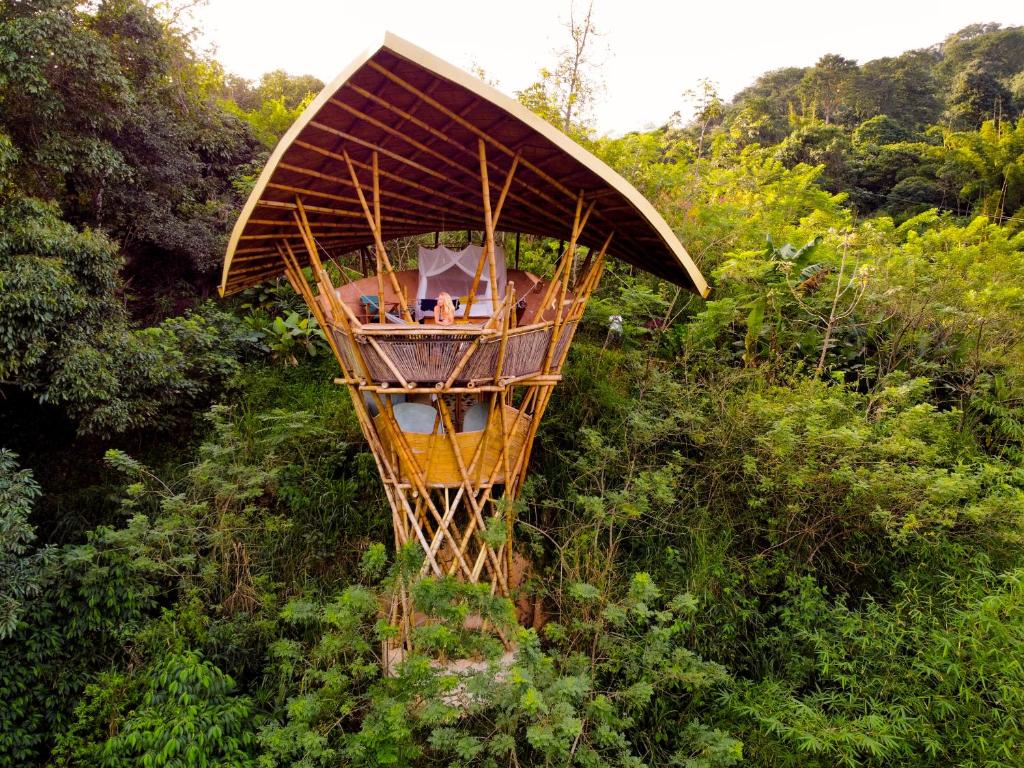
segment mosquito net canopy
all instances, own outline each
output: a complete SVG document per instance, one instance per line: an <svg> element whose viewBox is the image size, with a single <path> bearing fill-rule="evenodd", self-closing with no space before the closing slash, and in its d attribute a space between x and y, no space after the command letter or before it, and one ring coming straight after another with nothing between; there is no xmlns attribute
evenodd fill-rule
<svg viewBox="0 0 1024 768"><path fill-rule="evenodd" d="M418 253L418 265L419 277L417 299L435 299L444 291L454 298L460 298L460 307L457 314L462 314L483 252L483 245L470 245L459 251L454 251L444 246L433 248L420 247ZM505 296L506 276L505 255L503 249L495 245L496 286L491 286L489 264L484 263L471 311L471 316L490 316L492 309L492 288L500 299Z"/></svg>

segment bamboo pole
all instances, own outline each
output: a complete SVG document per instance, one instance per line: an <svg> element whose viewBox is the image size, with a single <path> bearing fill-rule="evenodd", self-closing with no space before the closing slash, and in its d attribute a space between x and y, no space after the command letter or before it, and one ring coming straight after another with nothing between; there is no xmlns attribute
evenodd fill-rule
<svg viewBox="0 0 1024 768"><path fill-rule="evenodd" d="M507 175L494 210L493 219L493 228L497 229L498 225L505 202L510 190L511 184L521 159L521 149L515 155Z"/></svg>
<svg viewBox="0 0 1024 768"><path fill-rule="evenodd" d="M460 487L454 499L449 501L446 496L444 520L444 526L446 529L450 526L462 497L464 488ZM436 556L439 549L444 540L444 534L439 530L434 533L431 539L430 548L430 553Z"/></svg>
<svg viewBox="0 0 1024 768"><path fill-rule="evenodd" d="M409 390L414 388L416 384L411 384L406 380L401 372L390 358L384 351L373 336L367 336L367 340L377 353L386 366L398 380L405 390Z"/></svg>
<svg viewBox="0 0 1024 768"><path fill-rule="evenodd" d="M486 243L474 275L467 301L464 317L469 317L482 274L485 259L488 259L491 269L492 313L496 311L498 302L494 258L494 232L497 227L501 212L521 157L521 153L517 153L507 174L493 217L490 210L490 189L488 180L485 144L481 140L478 144L480 169L485 217L485 227Z"/></svg>
<svg viewBox="0 0 1024 768"><path fill-rule="evenodd" d="M372 155L372 185L373 201L374 223L375 228L378 233L381 229L381 208L379 162L378 154L375 150Z"/></svg>
<svg viewBox="0 0 1024 768"><path fill-rule="evenodd" d="M339 349L328 324L314 298L297 263L293 264L289 262L284 250L278 246L280 255L285 264L285 274L292 287L303 299L312 312L320 327L324 329L329 345L347 378L351 377L345 365Z"/></svg>
<svg viewBox="0 0 1024 768"><path fill-rule="evenodd" d="M314 271L317 281L334 317L344 325L347 333L351 337L352 329L347 321L351 313L348 307L340 300L335 292L333 284L320 259L317 250L316 242L310 231L310 226L301 199L297 197L297 210L294 214L308 252L311 267ZM286 246L290 247L285 240ZM351 320L355 320L354 315Z"/></svg>
<svg viewBox="0 0 1024 768"><path fill-rule="evenodd" d="M498 331L491 328L444 326L423 326L415 324L410 326L392 325L385 326L375 325L364 325L361 331L362 334L369 335L429 337L444 336L471 336L476 334L489 335L497 335Z"/></svg>
<svg viewBox="0 0 1024 768"><path fill-rule="evenodd" d="M487 257L489 270L489 279L492 309L492 313L496 313L498 309L498 290L496 274L496 259L494 251L494 233L490 194L490 188L487 170L486 151L486 146L482 139L478 139L478 145L484 214L485 234L485 246L484 251Z"/></svg>
<svg viewBox="0 0 1024 768"><path fill-rule="evenodd" d="M511 493L510 481L511 475L509 460L509 444L512 436L508 433L505 406L506 393L502 392L493 396L499 400L499 412L502 441L500 456L506 480L505 495L509 508L513 500ZM504 313L504 324L495 371L495 384L500 383L511 322L511 317L514 313L515 299L515 286L513 282L509 287L506 299ZM511 574L512 554L513 519L511 511L506 511L506 566L508 574Z"/></svg>
<svg viewBox="0 0 1024 768"><path fill-rule="evenodd" d="M379 202L379 169L375 161L373 166L374 186L377 191L374 202L374 211L371 212L351 160L346 150L343 154L365 216L373 234L378 262L378 276L381 272L380 265L382 260L386 269L396 295L401 302L402 292L384 246L378 223L381 217ZM411 324L412 320L407 307L403 304L401 308L404 319ZM381 322L383 322L383 292L380 299L379 307L381 314Z"/></svg>
<svg viewBox="0 0 1024 768"><path fill-rule="evenodd" d="M583 198L582 191L577 199L577 207L568 248L563 252L561 260L551 281L547 287L542 301L534 315L533 322L537 321L547 309L556 287L563 288L562 280L568 279L562 276L566 271L567 263L571 263L575 244L587 222L594 207L594 202L589 206L584 216L580 218L580 212ZM556 322L563 309L561 306L556 306L554 318ZM560 293L564 297L564 289Z"/></svg>
<svg viewBox="0 0 1024 768"><path fill-rule="evenodd" d="M468 347L459 360L446 381L441 386L442 390L449 391L467 363L474 355L487 335L480 333ZM484 328L488 329L495 316L491 316Z"/></svg>
<svg viewBox="0 0 1024 768"><path fill-rule="evenodd" d="M419 493L428 509L439 524L443 516L438 511L430 495L429 490L426 485L426 479L422 474L422 469L419 465L394 415L390 398L382 406L380 413L387 422L393 437L392 445L399 454L399 461L409 468L409 477L413 484L415 490ZM467 577L471 575L472 570L461 555L457 551L458 545L450 532L445 529L445 534L452 546L456 550L459 563ZM420 541L425 547L429 547L420 534Z"/></svg>
<svg viewBox="0 0 1024 768"><path fill-rule="evenodd" d="M583 201L583 195L581 191L577 203L576 219L573 226L572 235L565 256L566 264L560 284L558 297L555 309L554 322L549 347L542 370L543 373L547 373L549 369L551 358L558 343L567 313L565 305L565 298L575 254L576 243L594 207L593 201L588 208L585 215L581 218L580 213Z"/></svg>

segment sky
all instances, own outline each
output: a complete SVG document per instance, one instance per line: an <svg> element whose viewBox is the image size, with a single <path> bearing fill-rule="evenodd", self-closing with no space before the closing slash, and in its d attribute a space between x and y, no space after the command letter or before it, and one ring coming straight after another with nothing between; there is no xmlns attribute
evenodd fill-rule
<svg viewBox="0 0 1024 768"><path fill-rule="evenodd" d="M863 62L931 45L969 24L983 21L1024 26L1024 0L978 0L966 3L943 0L861 0L841 2L799 0L704 2L660 0L594 0L594 21L601 35L595 40L594 57L604 90L594 111L597 132L616 135L661 124L674 112L693 109L683 94L707 77L727 99L766 71L784 66L811 66L822 54L835 53ZM346 64L388 30L462 68L481 67L496 87L510 95L534 82L541 67L554 65L556 50L567 45L570 0L282 0L209 0L192 13L203 47L210 48L227 70L253 80L269 70L282 69L294 74L312 74L328 83Z"/></svg>

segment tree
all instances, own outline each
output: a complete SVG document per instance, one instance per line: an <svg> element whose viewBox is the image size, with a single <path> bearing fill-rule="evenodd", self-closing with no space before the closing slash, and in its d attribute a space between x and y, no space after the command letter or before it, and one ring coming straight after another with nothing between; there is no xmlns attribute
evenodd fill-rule
<svg viewBox="0 0 1024 768"><path fill-rule="evenodd" d="M590 133L592 101L600 87L594 73L596 66L593 57L594 38L599 35L593 21L593 0L588 0L585 12L579 13L573 0L570 4L569 19L565 26L569 33L570 45L556 52L556 63L553 69L541 68L540 79L516 94L520 102L577 140L585 140Z"/></svg>
<svg viewBox="0 0 1024 768"><path fill-rule="evenodd" d="M736 94L726 112L726 123L731 124L745 109L749 109L755 116L762 116L767 119L767 124L757 137L760 141L767 144L776 143L785 137L791 129L789 122L789 115L800 103L799 85L808 71L808 68L789 67L770 71L758 77L754 83Z"/></svg>
<svg viewBox="0 0 1024 768"><path fill-rule="evenodd" d="M133 331L119 293L123 286L119 273L123 262L113 241L95 230L80 230L60 219L55 205L21 195L10 182L9 169L17 153L0 133L0 297L0 383L16 387L62 409L84 432L115 433L144 426L171 426L190 406L198 403L236 369L248 335L230 316L215 312L170 319L157 327Z"/></svg>
<svg viewBox="0 0 1024 768"><path fill-rule="evenodd" d="M953 82L949 96L947 114L951 127L960 130L969 130L978 128L985 120L999 120L1011 114L1012 97L1008 88L983 64L975 62L967 66L959 72Z"/></svg>
<svg viewBox="0 0 1024 768"><path fill-rule="evenodd" d="M823 178L824 186L831 191L840 191L849 186L850 174L848 165L851 145L849 134L841 127L818 121L813 121L796 129L774 149L776 154L788 167L801 163L814 166L821 165L824 169Z"/></svg>
<svg viewBox="0 0 1024 768"><path fill-rule="evenodd" d="M803 100L805 113L818 114L827 126L834 120L843 118L849 109L849 91L857 71L856 61L834 54L826 54L819 59L815 66L804 74L798 89Z"/></svg>
<svg viewBox="0 0 1024 768"><path fill-rule="evenodd" d="M264 74L256 86L245 80L225 77L221 103L227 111L240 117L247 123L255 136L266 148L272 148L310 102L324 87L323 82L311 75L292 76L280 69Z"/></svg>
<svg viewBox="0 0 1024 768"><path fill-rule="evenodd" d="M257 144L243 122L216 104L216 69L194 54L189 37L142 0L106 0L92 5L66 0L31 0L0 6L0 132L6 132L19 154L11 176L26 195L59 202L63 215L74 224L91 226L115 237L134 258L127 265L136 273L145 273L148 260L163 255L183 266L182 273L207 271L219 262L230 219L240 200L231 180L253 157Z"/></svg>
<svg viewBox="0 0 1024 768"><path fill-rule="evenodd" d="M862 65L849 87L849 97L852 109L857 118L864 120L880 115L886 115L909 129L917 129L938 120L942 105L934 72L937 58L934 54L926 51L912 51L897 57L873 60Z"/></svg>
<svg viewBox="0 0 1024 768"><path fill-rule="evenodd" d="M713 82L705 78L699 81L697 88L686 91L683 96L693 102L692 124L698 129L696 157L700 158L704 155L705 140L710 127L721 120L724 112L724 106L718 94L716 86Z"/></svg>
<svg viewBox="0 0 1024 768"><path fill-rule="evenodd" d="M987 23L970 25L948 37L939 47L941 59L938 69L939 76L948 83L961 71L974 63L990 72L999 79L1007 78L1020 71L1024 55L1024 27L1003 27L999 24Z"/></svg>
<svg viewBox="0 0 1024 768"><path fill-rule="evenodd" d="M255 735L251 702L246 697L234 695L234 680L194 651L168 656L148 672L141 702L116 735L108 740L98 755L104 768L127 768L138 765L163 767L220 765L243 768L256 765L254 758Z"/></svg>
<svg viewBox="0 0 1024 768"><path fill-rule="evenodd" d="M856 127L852 134L852 139L854 146L887 145L909 140L911 135L901 122L883 113L866 120Z"/></svg>
<svg viewBox="0 0 1024 768"><path fill-rule="evenodd" d="M291 75L282 70L275 70L262 75L255 93L261 102L274 99L282 99L284 106L288 109L294 109L303 103L307 103L311 96L318 94L324 87L324 83L313 75Z"/></svg>
<svg viewBox="0 0 1024 768"><path fill-rule="evenodd" d="M951 133L946 136L946 159L939 173L949 183L955 186L958 197L971 204L978 213L988 216L1001 224L1008 215L1015 219L1024 205L1024 117L1014 125L1006 122L986 121L979 130Z"/></svg>

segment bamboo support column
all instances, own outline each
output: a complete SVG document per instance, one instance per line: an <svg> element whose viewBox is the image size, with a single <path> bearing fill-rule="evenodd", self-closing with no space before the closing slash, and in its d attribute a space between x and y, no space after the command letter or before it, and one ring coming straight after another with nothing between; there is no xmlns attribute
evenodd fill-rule
<svg viewBox="0 0 1024 768"><path fill-rule="evenodd" d="M521 153L516 153L506 177L496 205L492 215L490 200L490 187L487 169L486 148L482 140L478 144L483 203L485 215L485 246L475 272L467 300L467 305L463 316L468 318L475 298L485 261L490 265L490 280L492 299L492 313L496 313L498 301L496 281L494 234L498 225L503 207L520 161Z"/></svg>
<svg viewBox="0 0 1024 768"><path fill-rule="evenodd" d="M377 257L378 276L382 273L381 265L386 271L393 289L400 302L402 292L384 245L380 225L381 220L379 183L380 175L376 151L374 151L372 165L374 210L371 211L352 162L346 150L343 155L365 217L373 235ZM407 307L402 304L401 311L404 319L408 322L413 322ZM381 323L383 321L383 294L380 300ZM382 287L378 289L383 291Z"/></svg>

